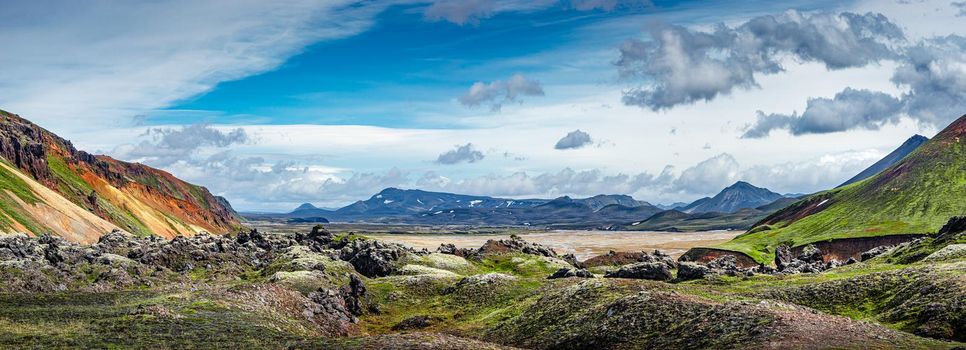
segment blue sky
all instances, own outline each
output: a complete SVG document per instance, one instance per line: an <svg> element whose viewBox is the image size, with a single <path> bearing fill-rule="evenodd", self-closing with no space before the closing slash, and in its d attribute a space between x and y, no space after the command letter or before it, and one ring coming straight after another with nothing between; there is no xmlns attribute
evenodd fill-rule
<svg viewBox="0 0 966 350"><path fill-rule="evenodd" d="M12 1L0 10L0 65L0 108L19 114L74 141L81 148L163 168L226 197L241 210L285 210L304 202L335 208L392 186L510 197L588 196L600 193L623 193L656 203L694 200L741 179L782 192L812 192L846 180L917 132L929 136L965 110L964 4L946 1L772 1L508 0L280 1L167 1L122 3Z"/></svg>

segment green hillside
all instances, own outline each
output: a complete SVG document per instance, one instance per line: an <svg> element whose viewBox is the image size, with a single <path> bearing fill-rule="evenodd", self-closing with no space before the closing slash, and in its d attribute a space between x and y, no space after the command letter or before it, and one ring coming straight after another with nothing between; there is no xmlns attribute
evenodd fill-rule
<svg viewBox="0 0 966 350"><path fill-rule="evenodd" d="M781 244L793 246L837 238L877 236L916 233L934 233L952 216L966 214L966 115L951 124L934 138L893 166L874 176L848 186L812 195L764 219L746 233L715 248L742 252L761 262L769 262L773 259L775 247Z"/></svg>

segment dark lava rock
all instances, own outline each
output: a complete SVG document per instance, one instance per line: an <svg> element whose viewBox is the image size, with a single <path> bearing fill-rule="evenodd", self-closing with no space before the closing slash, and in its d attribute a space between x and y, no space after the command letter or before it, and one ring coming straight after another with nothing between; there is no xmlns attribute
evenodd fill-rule
<svg viewBox="0 0 966 350"><path fill-rule="evenodd" d="M957 216L949 219L949 220L938 232L939 236L940 235L955 233L966 232L966 216Z"/></svg>
<svg viewBox="0 0 966 350"><path fill-rule="evenodd" d="M775 265L779 271L784 270L791 262L793 258L790 247L786 245L780 245L776 248Z"/></svg>
<svg viewBox="0 0 966 350"><path fill-rule="evenodd" d="M562 268L547 277L549 279L553 279L574 277L585 278L594 278L594 274L584 269L570 268Z"/></svg>
<svg viewBox="0 0 966 350"><path fill-rule="evenodd" d="M711 273L711 269L706 266L699 264L691 262L682 262L678 264L677 279L683 281L698 279L702 279L705 276Z"/></svg>
<svg viewBox="0 0 966 350"><path fill-rule="evenodd" d="M358 320L354 314L350 311L345 299L339 291L331 289L321 288L315 292L310 293L308 297L315 305L308 310L315 316L341 323L356 323Z"/></svg>
<svg viewBox="0 0 966 350"><path fill-rule="evenodd" d="M587 266L583 263L578 260L574 254L566 254L561 257L561 259L568 263L576 268L583 269L585 269Z"/></svg>
<svg viewBox="0 0 966 350"><path fill-rule="evenodd" d="M470 258L476 255L476 250L467 248L458 248L453 244L441 244L439 248L437 248L437 252L444 254L448 254L457 256L465 258Z"/></svg>
<svg viewBox="0 0 966 350"><path fill-rule="evenodd" d="M813 245L809 244L803 248L803 252L799 255L798 259L803 261L807 263L820 262L820 261L824 262L824 253L818 248Z"/></svg>
<svg viewBox="0 0 966 350"><path fill-rule="evenodd" d="M307 239L310 245L315 245L326 246L333 242L333 234L327 230L321 225L315 225L307 236Z"/></svg>
<svg viewBox="0 0 966 350"><path fill-rule="evenodd" d="M615 271L608 271L604 276L608 278L622 278L643 279L665 281L670 280L674 278L669 267L666 264L658 262L642 262L623 266L619 269Z"/></svg>
<svg viewBox="0 0 966 350"><path fill-rule="evenodd" d="M346 308L352 315L361 316L366 311L364 305L367 304L368 297L367 288L361 279L354 274L350 274L350 281L348 285L342 288L341 293L345 302Z"/></svg>
<svg viewBox="0 0 966 350"><path fill-rule="evenodd" d="M425 315L419 315L417 316L409 317L392 326L390 330L397 331L423 329L428 327L434 324L438 320L434 317Z"/></svg>
<svg viewBox="0 0 966 350"><path fill-rule="evenodd" d="M397 271L398 267L398 261L408 254L411 253L409 249L401 245L366 239L359 239L354 240L341 250L339 258L352 264L356 271L367 277L378 277L387 276Z"/></svg>

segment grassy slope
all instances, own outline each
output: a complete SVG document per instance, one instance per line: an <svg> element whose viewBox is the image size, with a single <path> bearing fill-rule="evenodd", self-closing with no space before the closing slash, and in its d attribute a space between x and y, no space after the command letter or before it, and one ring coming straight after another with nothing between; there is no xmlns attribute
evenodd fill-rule
<svg viewBox="0 0 966 350"><path fill-rule="evenodd" d="M17 176L4 168L0 168L0 230L7 231L15 228L18 224L34 232L38 232L46 227L31 218L31 216L23 210L17 202L10 196L15 196L25 203L31 204L36 203L38 199L27 183ZM0 160L2 162L13 168L9 163L4 160Z"/></svg>
<svg viewBox="0 0 966 350"><path fill-rule="evenodd" d="M847 237L869 237L896 234L921 233L934 233L952 216L966 214L966 152L966 139L962 133L966 126L965 116L894 166L873 177L845 187L817 194L805 199L800 204L824 195L828 200L818 212L799 219L774 220L715 248L738 251L747 254L760 262L769 262L773 259L775 246L782 244L796 246L814 242ZM775 214L772 218L794 217L795 208L790 208Z"/></svg>

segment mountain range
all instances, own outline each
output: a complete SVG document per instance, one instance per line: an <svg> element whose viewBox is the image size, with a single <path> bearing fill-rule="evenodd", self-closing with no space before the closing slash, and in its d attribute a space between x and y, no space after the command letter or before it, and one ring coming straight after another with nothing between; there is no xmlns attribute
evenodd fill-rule
<svg viewBox="0 0 966 350"><path fill-rule="evenodd" d="M510 199L405 189L388 188L365 200L356 202L336 210L320 209L306 202L291 212L282 214L246 213L246 217L256 220L285 220L292 223L333 221L439 225L451 224L466 225L543 225L561 228L584 228L676 230L704 227L719 229L744 229L778 208L767 211L758 209L784 197L777 193L739 181L713 197L701 199L691 204L680 204L682 214L690 218L687 225L659 220L645 221L653 215L664 212L662 208L626 195L601 195L585 198L573 198L566 196L553 199ZM738 216L742 220L733 220L735 215L727 215L743 210Z"/></svg>
<svg viewBox="0 0 966 350"><path fill-rule="evenodd" d="M166 172L142 164L123 162L104 155L94 155L78 150L68 141L14 114L0 110L0 213L0 232L52 233L74 241L88 243L96 241L98 237L115 229L119 229L138 235L157 235L168 238L183 235L193 235L200 231L215 233L226 233L242 226L238 216L225 199L212 195L207 189L183 181Z"/></svg>

